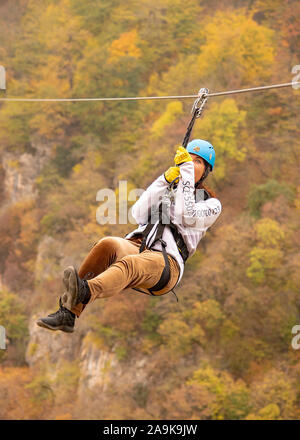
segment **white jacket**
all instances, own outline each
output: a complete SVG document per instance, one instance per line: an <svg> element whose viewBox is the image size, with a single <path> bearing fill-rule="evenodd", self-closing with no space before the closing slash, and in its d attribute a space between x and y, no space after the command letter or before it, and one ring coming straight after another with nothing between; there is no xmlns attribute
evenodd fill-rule
<svg viewBox="0 0 300 440"><path fill-rule="evenodd" d="M189 252L189 258L195 253L198 243L205 234L207 229L214 223L220 214L222 209L220 201L216 198L209 198L206 200L200 200L196 202L194 194L195 187L194 172L194 163L190 161L180 165L180 178L177 187L174 191L174 201L170 207L170 219L176 226L183 238ZM158 207L162 198L167 190L168 186L163 173L143 193L131 208L131 212L133 217L139 225L139 227L125 236L125 239L130 238L137 233L141 233L146 227L149 217ZM176 244L169 226L166 224L162 238L167 244L166 250L168 254L175 258L179 265L180 269L180 273L177 285L181 279L184 271L184 263ZM147 238L146 246L150 247L153 241L157 227L158 222L157 220ZM156 242L152 249L162 250L161 242Z"/></svg>

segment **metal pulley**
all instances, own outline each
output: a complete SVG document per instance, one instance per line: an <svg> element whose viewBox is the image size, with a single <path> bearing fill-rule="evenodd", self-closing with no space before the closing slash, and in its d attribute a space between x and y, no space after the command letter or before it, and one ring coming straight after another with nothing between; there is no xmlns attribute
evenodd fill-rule
<svg viewBox="0 0 300 440"><path fill-rule="evenodd" d="M203 109L206 103L208 98L209 90L206 88L201 88L198 93L198 97L197 98L194 102L192 109L192 118L188 126L182 145L185 149L186 148L189 141L190 136L196 119L200 117L203 111Z"/></svg>
<svg viewBox="0 0 300 440"><path fill-rule="evenodd" d="M191 113L194 115L195 111L196 112L196 116L194 117L198 118L201 116L203 109L207 101L209 92L209 89L205 88L201 88L198 93L198 97L195 101L193 105Z"/></svg>

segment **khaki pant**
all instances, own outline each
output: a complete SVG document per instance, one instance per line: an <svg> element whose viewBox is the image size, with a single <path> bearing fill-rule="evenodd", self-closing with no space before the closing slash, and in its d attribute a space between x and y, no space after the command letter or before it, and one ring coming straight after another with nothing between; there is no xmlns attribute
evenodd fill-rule
<svg viewBox="0 0 300 440"><path fill-rule="evenodd" d="M139 253L141 239L127 239L116 237L105 237L98 241L93 247L80 266L78 273L80 278L88 280L88 284L91 292L91 297L89 303L93 302L96 298L105 298L110 297L120 292L125 289L135 287L142 290L152 288L159 280L165 265L164 258L162 252L149 249L146 248L143 252ZM180 272L179 266L176 260L168 254L170 266L170 279L167 285L159 291L155 292L155 295L161 295L171 290L176 284L178 280ZM80 303L71 310L79 317L85 306Z"/></svg>

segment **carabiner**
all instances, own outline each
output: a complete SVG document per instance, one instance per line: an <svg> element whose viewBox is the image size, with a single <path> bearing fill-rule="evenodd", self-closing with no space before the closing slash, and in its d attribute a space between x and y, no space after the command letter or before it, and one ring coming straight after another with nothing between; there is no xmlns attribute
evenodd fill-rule
<svg viewBox="0 0 300 440"><path fill-rule="evenodd" d="M191 113L194 114L196 111L196 118L199 118L201 115L205 104L208 98L207 96L209 93L209 89L205 88L201 88L198 93L198 97L194 102Z"/></svg>

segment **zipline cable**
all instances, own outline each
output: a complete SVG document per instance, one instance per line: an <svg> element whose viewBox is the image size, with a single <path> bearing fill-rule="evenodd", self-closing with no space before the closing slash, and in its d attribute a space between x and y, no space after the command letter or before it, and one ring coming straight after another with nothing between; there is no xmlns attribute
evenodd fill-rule
<svg viewBox="0 0 300 440"><path fill-rule="evenodd" d="M142 100L149 100L172 99L185 99L196 98L200 95L181 95L177 96L158 96L136 97L122 97L100 98L0 98L0 102L78 102L101 101L119 101ZM261 91L278 88L300 85L300 82L292 82L288 83L278 84L266 86L262 86L251 88L235 90L221 92L209 93L204 96L207 97L213 97L220 96L243 93Z"/></svg>

